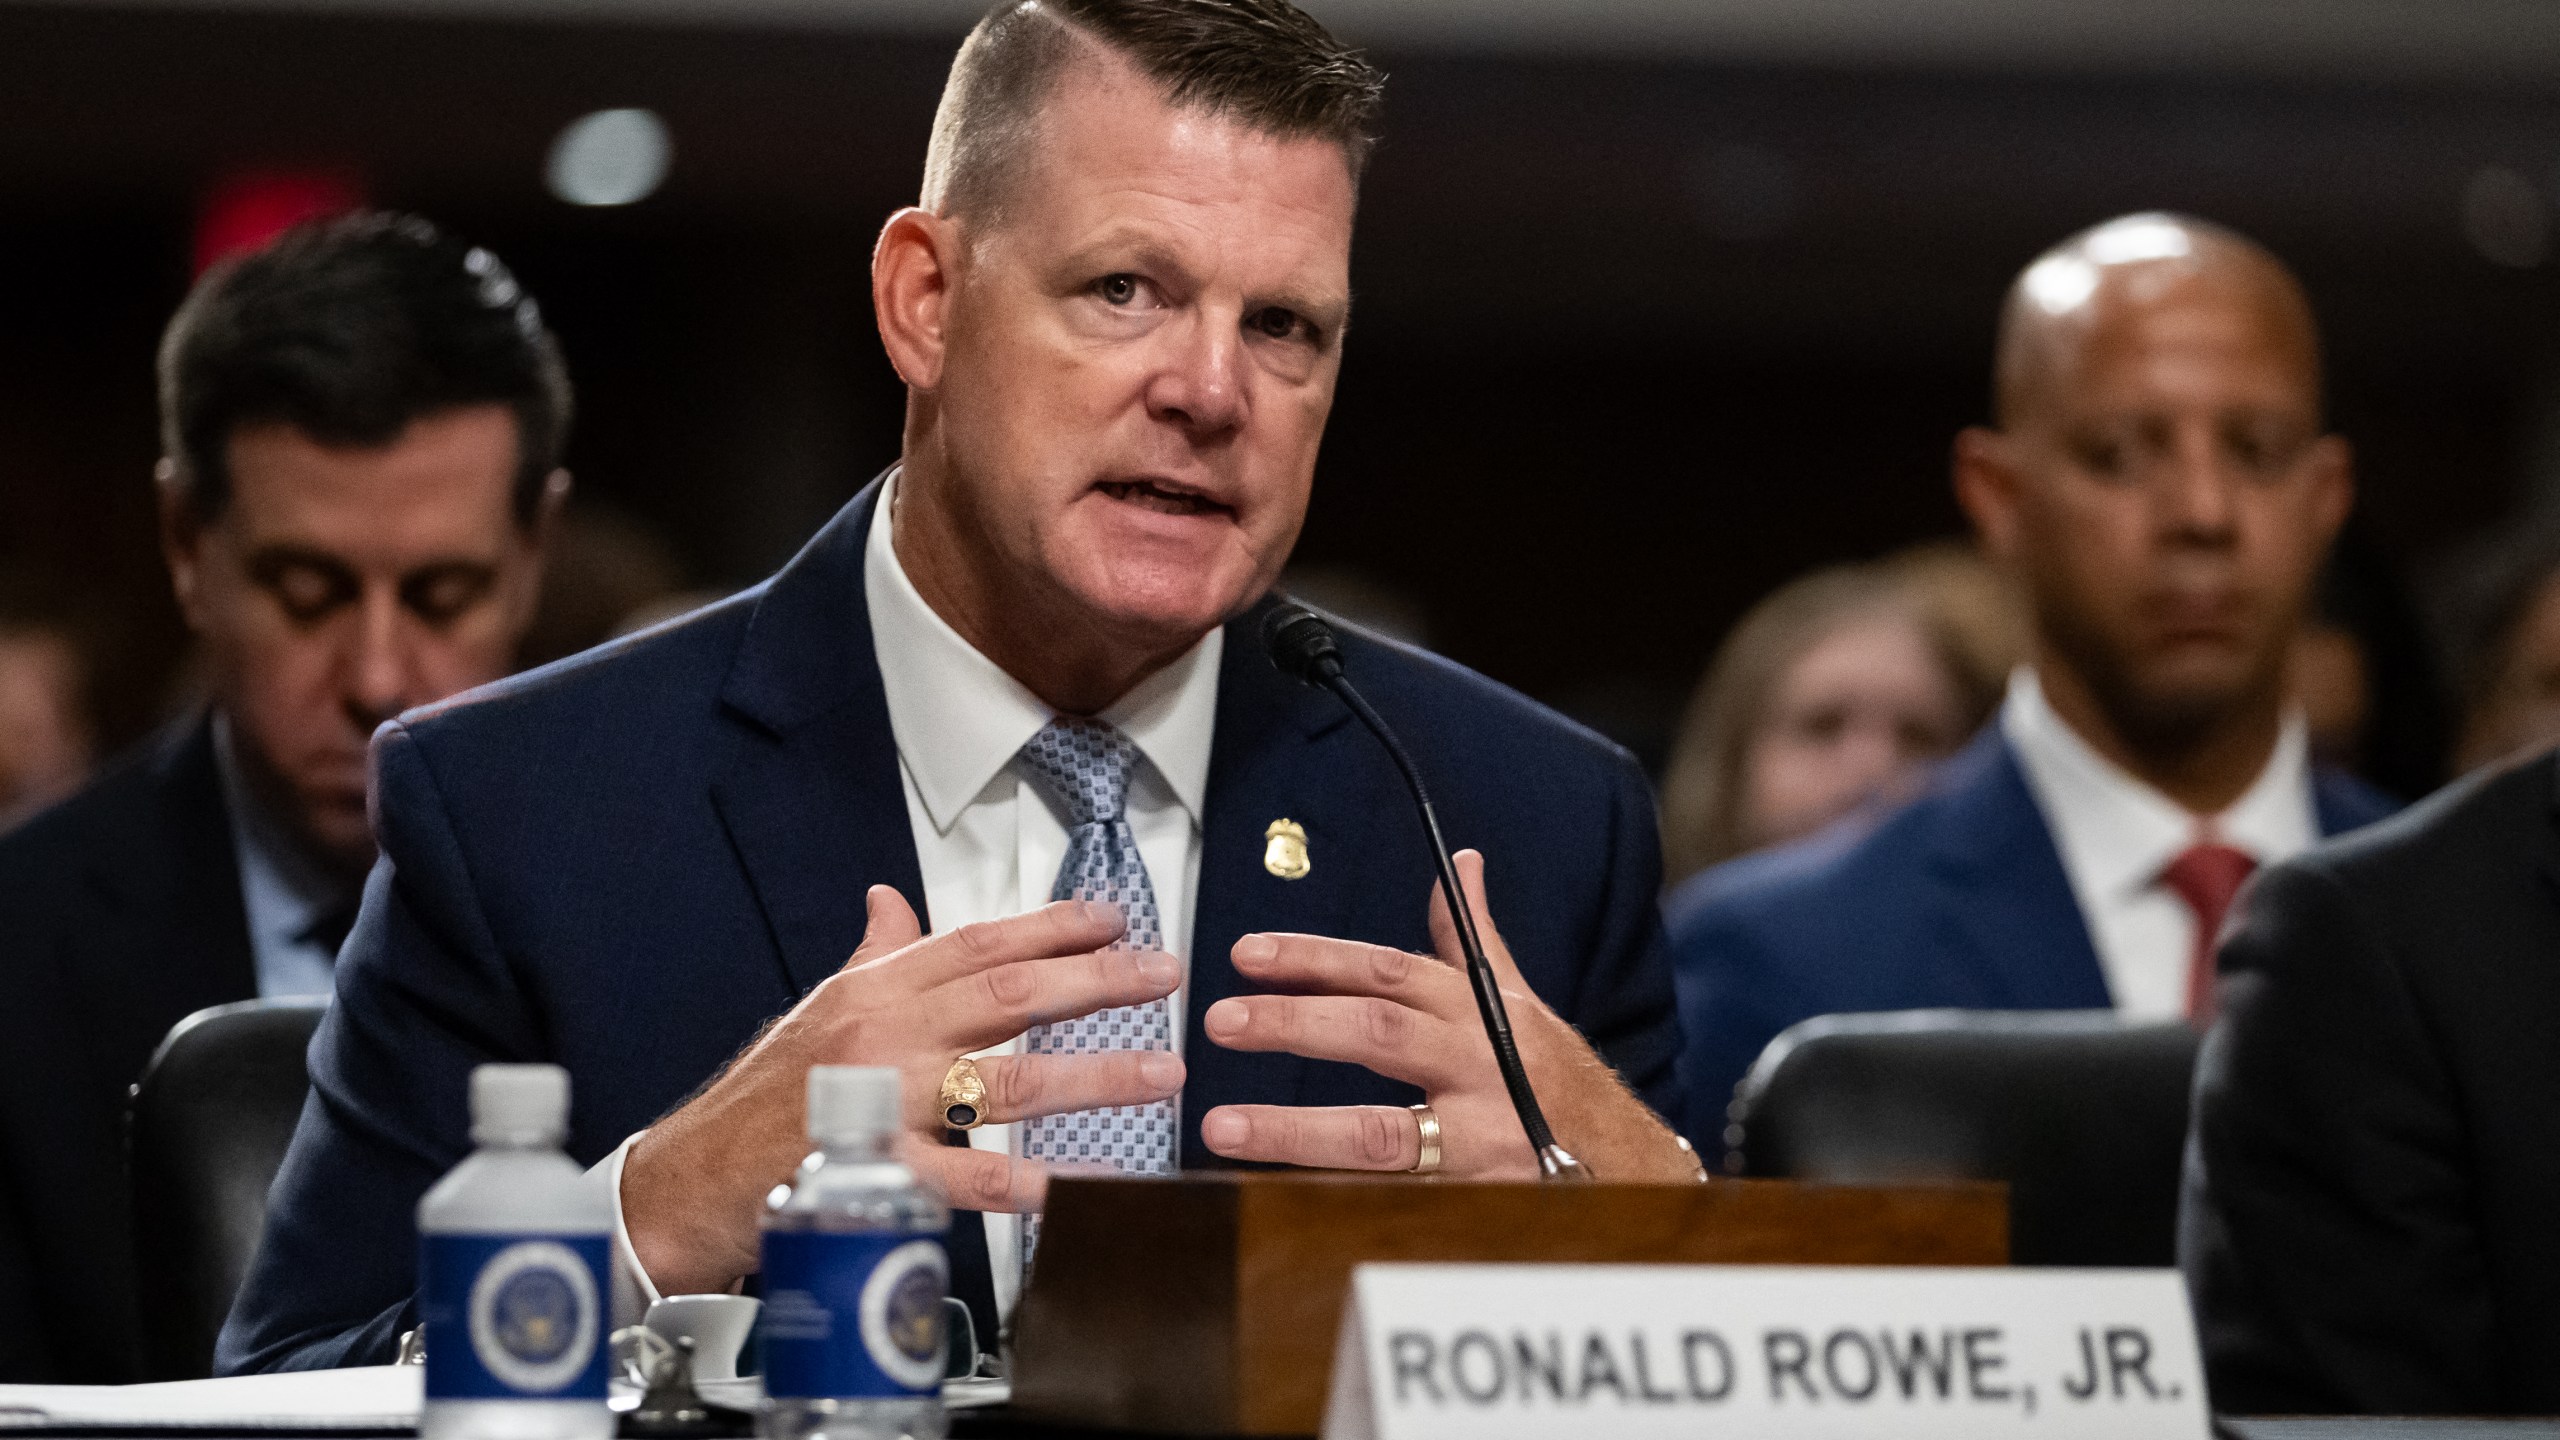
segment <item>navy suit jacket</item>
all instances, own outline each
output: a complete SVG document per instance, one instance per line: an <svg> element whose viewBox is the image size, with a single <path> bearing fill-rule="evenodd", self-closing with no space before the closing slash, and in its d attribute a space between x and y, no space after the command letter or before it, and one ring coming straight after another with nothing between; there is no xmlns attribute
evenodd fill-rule
<svg viewBox="0 0 2560 1440"><path fill-rule="evenodd" d="M1769 1041L1789 1025L1818 1015L1922 1008L2063 1009L2109 1007L2111 994L2054 840L2012 748L1994 723L1947 764L1925 794L1870 829L1843 827L1788 847L1743 857L1705 872L1676 891L1668 906L1681 1018L1688 1043L1678 1068L1692 1140L1711 1156L1724 1150L1723 1126L1733 1090ZM2381 793L2337 772L2315 770L2313 795L2321 829L2331 836L2384 817L2394 807Z"/></svg>
<svg viewBox="0 0 2560 1440"><path fill-rule="evenodd" d="M689 1096L771 1019L840 967L861 939L867 886L891 883L923 914L925 896L863 595L863 543L880 487L874 483L767 583L686 619L393 722L375 740L377 829L384 854L340 964L336 1002L311 1047L312 1095L272 1193L265 1240L220 1342L222 1372L384 1362L414 1318L415 1204L466 1151L466 1072L483 1061L555 1061L572 1074L571 1156L589 1165ZM1656 1107L1667 1105L1678 1036L1658 908L1659 860L1649 791L1628 754L1505 689L1439 658L1346 630L1345 664L1417 754L1452 842L1485 851L1494 910L1529 982ZM1199 1143L1199 1118L1220 1103L1405 1103L1418 1094L1351 1065L1222 1050L1202 1034L1204 1008L1246 988L1228 953L1250 931L1306 931L1425 950L1431 861L1391 763L1330 696L1286 680L1260 653L1257 608L1230 625L1219 686L1188 994L1184 1166L1219 1164ZM954 1288L994 1333L982 1233L971 1215L953 1228ZM1265 871L1265 827L1284 816L1306 827L1312 871L1294 882Z"/></svg>
<svg viewBox="0 0 2560 1440"><path fill-rule="evenodd" d="M0 838L0 1073L0 1382L120 1383L145 1378L129 1207L125 1136L127 1096L170 1027L197 1009L256 997L257 977L209 717L197 715L173 724L73 796Z"/></svg>

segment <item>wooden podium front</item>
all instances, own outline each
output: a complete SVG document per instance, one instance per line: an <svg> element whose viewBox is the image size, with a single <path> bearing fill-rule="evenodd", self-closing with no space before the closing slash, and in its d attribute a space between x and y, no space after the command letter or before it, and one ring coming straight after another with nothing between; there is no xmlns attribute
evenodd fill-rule
<svg viewBox="0 0 2560 1440"><path fill-rule="evenodd" d="M1854 1187L1736 1180L1689 1186L1474 1184L1332 1174L1215 1172L1168 1180L1054 1179L1032 1279L1015 1312L1012 1407L1024 1416L1103 1428L1194 1434L1311 1435L1321 1424L1335 1339L1353 1266L1366 1261L2003 1265L2008 1257L2005 1186Z"/></svg>

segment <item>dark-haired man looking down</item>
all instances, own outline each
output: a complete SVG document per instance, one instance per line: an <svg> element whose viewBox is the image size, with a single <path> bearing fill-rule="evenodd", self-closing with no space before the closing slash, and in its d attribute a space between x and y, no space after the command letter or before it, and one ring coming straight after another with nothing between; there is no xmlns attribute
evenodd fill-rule
<svg viewBox="0 0 2560 1440"><path fill-rule="evenodd" d="M888 220L872 263L879 330L910 395L902 458L766 584L690 619L387 727L374 747L385 845L314 1060L315 1094L278 1184L264 1249L223 1345L234 1370L382 1360L413 1323L411 1207L465 1147L465 1071L480 1060L555 1060L573 1072L572 1152L615 1175L628 1280L643 1293L722 1289L754 1271L759 1201L802 1155L804 1075L812 1062L894 1064L906 1078L910 1165L974 1216L954 1228L954 1282L989 1334L1028 1248L1011 1213L1038 1209L1052 1160L1095 1153L1133 1174L1233 1161L1412 1171L1423 1159L1417 1101L1437 1114L1447 1174L1528 1178L1535 1167L1428 899L1430 866L1390 764L1327 696L1284 680L1258 652L1253 625L1301 524L1349 317L1349 235L1378 77L1283 0L1022 0L994 11L963 44L934 127L922 202ZM1513 1018L1561 1142L1607 1179L1694 1179L1698 1164L1637 1096L1662 1097L1676 1043L1658 925L1652 806L1629 756L1440 659L1352 634L1346 660L1430 770L1476 895L1499 900ZM985 1080L984 1126L950 1147L939 1091L966 1056ZM1281 820L1302 831L1307 865L1264 863Z"/></svg>
<svg viewBox="0 0 2560 1440"><path fill-rule="evenodd" d="M494 257L413 217L365 215L305 227L208 273L170 323L160 355L162 536L176 595L202 650L211 705L178 721L80 793L0 839L0 951L7 961L0 1017L0 1380L103 1382L140 1378L122 1123L128 1091L173 1023L203 1007L260 997L324 994L376 848L366 812L366 740L391 715L504 675L533 612L546 536L568 484L558 466L571 400L559 350L515 280Z"/></svg>

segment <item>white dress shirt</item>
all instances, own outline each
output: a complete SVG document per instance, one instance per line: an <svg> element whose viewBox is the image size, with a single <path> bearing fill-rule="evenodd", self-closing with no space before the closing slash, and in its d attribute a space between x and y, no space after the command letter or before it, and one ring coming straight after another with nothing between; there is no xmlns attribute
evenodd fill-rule
<svg viewBox="0 0 2560 1440"><path fill-rule="evenodd" d="M250 791L233 748L234 738L227 716L217 712L213 719L215 757L240 880L259 997L327 997L333 992L335 951L312 933L331 909L352 906L354 897L305 857Z"/></svg>
<svg viewBox="0 0 2560 1440"><path fill-rule="evenodd" d="M1048 902L1069 845L1065 819L1015 762L1017 753L1056 713L959 635L919 594L893 550L891 521L898 485L893 474L871 521L864 561L865 596L925 892L926 921L935 932L1025 912ZM1154 888L1166 946L1187 967L1202 845L1200 822L1211 755L1223 630L1212 630L1195 647L1098 716L1128 737L1146 762L1133 772L1125 810ZM988 1213L985 1232L999 1311L1009 1313L1020 1281L1020 1217ZM616 1193L617 1257L637 1292L622 1296L624 1310L658 1297L630 1248L619 1212L620 1163L629 1141L599 1165ZM987 1124L969 1136L978 1149L1014 1153L1014 1126ZM1184 994L1172 996L1175 1047L1183 1043ZM1019 1053L1017 1038L980 1056Z"/></svg>
<svg viewBox="0 0 2560 1440"><path fill-rule="evenodd" d="M2199 817L2098 753L2049 705L2033 668L2020 667L2012 677L1998 721L2055 841L2118 1012L2131 1019L2181 1018L2185 1015L2196 922L2191 908L2161 881L2162 871L2188 847L2206 838L2245 851L2263 867L2290 858L2320 839L2304 721L2298 712L2288 712L2265 768L2239 799L2219 815Z"/></svg>

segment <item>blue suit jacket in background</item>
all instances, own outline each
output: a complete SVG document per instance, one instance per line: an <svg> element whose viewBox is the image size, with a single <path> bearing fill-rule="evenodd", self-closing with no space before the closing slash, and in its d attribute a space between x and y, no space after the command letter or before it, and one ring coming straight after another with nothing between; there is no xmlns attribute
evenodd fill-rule
<svg viewBox="0 0 2560 1440"><path fill-rule="evenodd" d="M2052 836L2014 752L1995 723L1943 767L1926 794L1869 829L1845 826L1794 845L1743 857L1711 869L1676 890L1667 907L1686 1049L1678 1066L1691 1138L1710 1157L1723 1152L1726 1109L1736 1085L1771 1039L1795 1022L1819 1015L1924 1008L2061 1009L2109 1007L2111 994ZM2334 835L2386 816L2393 804L2378 792L2336 772L2314 771L2314 800L2323 833Z"/></svg>
<svg viewBox="0 0 2560 1440"><path fill-rule="evenodd" d="M222 1372L385 1362L414 1318L415 1208L424 1190L467 1152L466 1075L482 1061L555 1061L572 1075L571 1156L586 1165L685 1100L765 1024L842 966L861 938L867 886L891 883L924 915L925 899L865 603L862 560L876 482L766 584L676 623L395 721L374 744L381 861L340 964L336 1001L309 1054L314 1089L274 1188L265 1239L218 1347ZM1627 754L1499 686L1438 658L1346 631L1345 665L1417 754L1452 842L1485 851L1494 910L1528 981L1659 1109L1668 1103L1677 1034L1657 901L1659 865L1652 801ZM1257 609L1230 625L1220 676L1188 994L1183 1165L1219 1164L1199 1143L1198 1118L1220 1103L1409 1103L1417 1092L1349 1065L1220 1049L1201 1032L1204 1009L1246 989L1228 953L1250 931L1305 931L1427 951L1429 861L1418 821L1387 759L1330 696L1286 680L1260 653ZM955 1288L994 1334L982 1231L965 1215L953 1231ZM1284 816L1306 827L1312 872L1292 882L1265 871L1265 827Z"/></svg>

